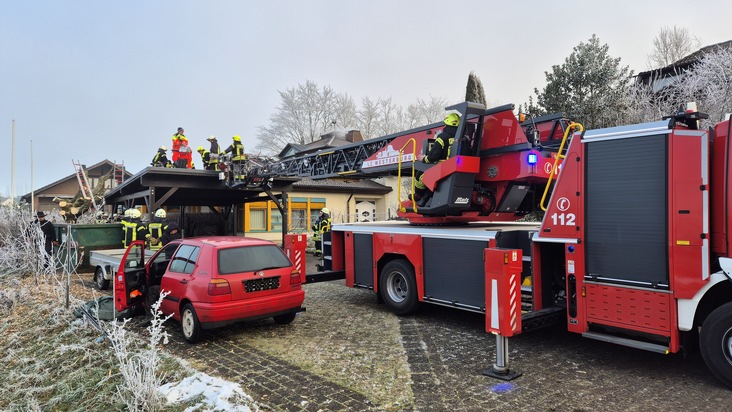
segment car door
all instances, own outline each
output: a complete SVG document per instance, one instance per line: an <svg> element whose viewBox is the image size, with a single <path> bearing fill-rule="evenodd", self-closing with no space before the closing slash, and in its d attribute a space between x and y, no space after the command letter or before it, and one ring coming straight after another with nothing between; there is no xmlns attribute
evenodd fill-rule
<svg viewBox="0 0 732 412"><path fill-rule="evenodd" d="M162 312L168 314L173 314L176 319L180 318L179 310L180 302L185 296L197 263L201 248L196 245L181 244L175 252L167 269L161 280L161 292L167 292L168 294L163 301L161 307Z"/></svg>
<svg viewBox="0 0 732 412"><path fill-rule="evenodd" d="M142 294L146 281L144 249L144 241L134 241L127 249L120 262L114 281L114 289L113 293L115 302L115 307L117 314L122 314L123 311L130 308L136 304L141 303L143 299Z"/></svg>

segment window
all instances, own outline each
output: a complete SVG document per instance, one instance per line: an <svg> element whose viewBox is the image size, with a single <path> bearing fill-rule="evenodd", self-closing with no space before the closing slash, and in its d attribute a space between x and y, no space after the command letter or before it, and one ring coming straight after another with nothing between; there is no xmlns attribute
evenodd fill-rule
<svg viewBox="0 0 732 412"><path fill-rule="evenodd" d="M253 246L222 249L218 250L218 270L221 275L246 272L254 272L262 270L290 267L292 265L289 259L279 247L275 245L262 245L260 246Z"/></svg>
<svg viewBox="0 0 732 412"><path fill-rule="evenodd" d="M320 210L323 208L319 208L317 209L311 209L310 212L310 226L309 230L312 230L312 226L316 223L320 215Z"/></svg>
<svg viewBox="0 0 732 412"><path fill-rule="evenodd" d="M170 267L170 271L173 272L188 274L192 273L195 267L200 250L200 248L198 247L187 245L181 245L174 257Z"/></svg>
<svg viewBox="0 0 732 412"><path fill-rule="evenodd" d="M292 230L300 230L298 231L306 230L307 223L306 218L306 210L302 209L292 210L291 217L291 226Z"/></svg>
<svg viewBox="0 0 732 412"><path fill-rule="evenodd" d="M271 220L272 224L271 231L281 231L282 229L282 217L278 209L272 209L271 212Z"/></svg>
<svg viewBox="0 0 732 412"><path fill-rule="evenodd" d="M263 230L261 231L267 230L266 209L250 209L249 217L250 221L249 222L249 226L250 230Z"/></svg>

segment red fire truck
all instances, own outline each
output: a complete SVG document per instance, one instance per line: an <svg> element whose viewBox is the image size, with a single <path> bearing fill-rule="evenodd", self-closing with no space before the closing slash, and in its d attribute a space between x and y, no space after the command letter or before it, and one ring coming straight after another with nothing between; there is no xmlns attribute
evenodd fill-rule
<svg viewBox="0 0 732 412"><path fill-rule="evenodd" d="M516 376L508 369L506 337L555 322L564 323L569 331L591 338L664 354L699 348L712 374L732 388L732 146L729 119L705 131L698 126L706 116L691 105L660 121L588 131L557 114L517 121L513 104L486 110L482 105L466 102L446 108L462 115L448 159L433 166L417 160L430 149L443 125L435 124L269 165L250 174L255 181L267 182L266 175L323 177L396 175L411 183L407 200L401 202L400 221L335 225L323 245L325 271L344 274L347 286L370 289L397 315L413 313L422 304L429 303L486 314L486 331L497 334L497 361L490 374L508 379ZM413 189L419 173L430 192L427 202L415 202ZM546 211L539 223L516 223L539 208Z"/></svg>
<svg viewBox="0 0 732 412"><path fill-rule="evenodd" d="M327 270L344 271L347 286L371 289L397 315L413 313L421 304L430 303L486 314L486 330L505 337L551 322L563 321L569 331L591 338L660 353L673 353L698 347L713 375L732 388L732 146L729 119L706 131L697 127L705 114L686 109L659 122L585 131L556 117L553 127L535 127L533 137L507 107L487 111L467 102L461 112L465 121L453 148L458 155L424 171L424 180L434 193L429 204L417 207L410 199L402 203L402 214L408 221L336 224L325 247ZM395 167L408 175L419 151L426 152L433 134L413 131L400 136L362 162L361 171L368 176ZM544 202L546 211L541 223L512 223ZM495 372L507 373L507 358L494 365ZM507 348L499 346L498 357L507 357ZM541 200L544 186L549 194Z"/></svg>

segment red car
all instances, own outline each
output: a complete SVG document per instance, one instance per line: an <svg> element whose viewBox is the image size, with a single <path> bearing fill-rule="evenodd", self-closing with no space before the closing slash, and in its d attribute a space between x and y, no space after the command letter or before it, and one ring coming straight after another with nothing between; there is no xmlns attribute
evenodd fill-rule
<svg viewBox="0 0 732 412"><path fill-rule="evenodd" d="M231 236L180 239L167 244L146 262L144 256L144 241L135 241L128 249L119 267L119 271L115 279L115 305L119 316L131 315L140 308L148 308L159 299L160 291L167 292L160 309L164 314L172 314L174 319L180 322L183 335L188 342L195 343L201 336L202 330L225 326L236 322L261 319L271 317L279 324L288 324L293 321L297 313L303 311L304 292L301 288L301 275L280 247L269 241Z"/></svg>

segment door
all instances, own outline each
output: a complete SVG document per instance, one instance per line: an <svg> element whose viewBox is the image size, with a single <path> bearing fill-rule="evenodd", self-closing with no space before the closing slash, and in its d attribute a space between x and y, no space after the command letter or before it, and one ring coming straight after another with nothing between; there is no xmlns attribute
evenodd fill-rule
<svg viewBox="0 0 732 412"><path fill-rule="evenodd" d="M115 308L118 314L134 305L142 302L142 294L146 280L144 256L144 241L137 241L132 243L128 248L123 256L114 279L114 290Z"/></svg>
<svg viewBox="0 0 732 412"><path fill-rule="evenodd" d="M174 314L176 319L179 319L179 303L185 296L200 253L200 247L191 245L182 244L176 251L161 281L161 292L167 292L168 294L163 300L161 307L161 311L166 314Z"/></svg>

